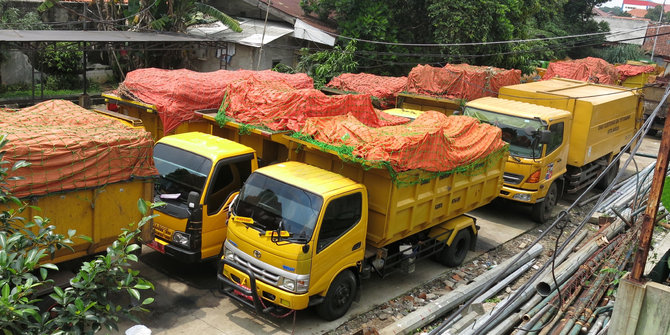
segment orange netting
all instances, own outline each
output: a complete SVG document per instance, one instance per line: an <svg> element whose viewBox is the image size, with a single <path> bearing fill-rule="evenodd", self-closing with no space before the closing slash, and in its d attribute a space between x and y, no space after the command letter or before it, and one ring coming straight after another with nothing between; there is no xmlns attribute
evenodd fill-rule
<svg viewBox="0 0 670 335"><path fill-rule="evenodd" d="M218 108L229 85L238 81L254 78L261 80L281 82L293 88L313 88L313 80L304 73L294 74L285 74L268 70L260 71L241 70L233 71L221 70L213 72L201 73L184 69L176 70L166 70L153 68L135 70L128 73L124 82L119 85L117 93L121 96L156 106L159 115L163 123L164 132L168 133L181 123L196 118L195 110L214 108Z"/></svg>
<svg viewBox="0 0 670 335"><path fill-rule="evenodd" d="M407 84L407 77L397 77L381 76L364 73L355 74L349 73L345 73L333 78L326 86L349 92L368 94L375 98L380 102L379 106L382 108L391 108L395 106L397 94L403 90Z"/></svg>
<svg viewBox="0 0 670 335"><path fill-rule="evenodd" d="M652 65L636 65L626 64L622 65L615 66L620 76L620 80L624 80L631 77L644 73L652 73L656 71L656 67Z"/></svg>
<svg viewBox="0 0 670 335"><path fill-rule="evenodd" d="M480 122L476 119L468 116L447 116L440 112L431 111L421 114L415 121L401 125L372 128L364 124L351 114L326 118L309 118L301 130L303 134L311 136L318 141L335 147L344 146L353 147L351 154L372 162L388 162L396 172L418 169L433 172L456 171L458 167L467 170L469 165L484 160L490 155L503 150L506 144L502 141L500 128Z"/></svg>
<svg viewBox="0 0 670 335"><path fill-rule="evenodd" d="M501 86L520 84L521 70L507 70L498 68L482 66L474 66L466 64L448 64L441 68L425 65L418 65L412 69L408 77L407 92L454 99L460 99L471 100L487 96L496 96Z"/></svg>
<svg viewBox="0 0 670 335"><path fill-rule="evenodd" d="M372 127L376 127L404 123L409 120L377 111L372 106L370 96L366 94L356 95L352 94L329 96L316 89L296 89L283 82L274 82L262 81L254 78L231 84L226 92L226 100L223 105L227 116L239 122L258 127L266 127L275 131L282 130L300 131L307 118L351 114L363 123Z"/></svg>
<svg viewBox="0 0 670 335"><path fill-rule="evenodd" d="M86 188L127 180L134 177L147 177L158 175L153 164L152 154L153 142L151 134L141 129L129 128L118 122L82 108L72 102L61 100L52 100L15 111L7 110L0 110L0 133L7 134L9 142L6 148L5 159L12 164L22 160L28 162L30 166L19 169L12 175L24 178L20 180L8 180L8 186L13 194L18 197L34 196L75 189Z"/></svg>
<svg viewBox="0 0 670 335"><path fill-rule="evenodd" d="M585 81L596 83L613 85L617 84L619 74L615 66L602 59L593 57L588 57L583 59L563 61L553 62L550 63L542 79L547 80L556 77Z"/></svg>

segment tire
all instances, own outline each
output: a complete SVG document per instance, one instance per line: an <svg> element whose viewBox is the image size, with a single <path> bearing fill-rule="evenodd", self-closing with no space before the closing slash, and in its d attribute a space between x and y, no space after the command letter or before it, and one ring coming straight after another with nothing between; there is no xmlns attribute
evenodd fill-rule
<svg viewBox="0 0 670 335"><path fill-rule="evenodd" d="M450 246L445 246L443 250L438 254L437 259L440 263L446 266L451 267L455 267L460 265L464 260L470 248L472 240L472 236L467 229L461 229L456 235L452 242Z"/></svg>
<svg viewBox="0 0 670 335"><path fill-rule="evenodd" d="M320 317L328 321L332 321L341 317L348 311L353 301L356 294L357 288L356 278L352 272L348 270L345 270L337 275L330 287L323 302L317 306L317 312Z"/></svg>
<svg viewBox="0 0 670 335"><path fill-rule="evenodd" d="M542 224L546 222L550 219L551 215L553 209L557 203L558 199L558 191L556 183L552 183L544 199L544 201L534 204L532 208L532 213L531 215L532 219L538 223Z"/></svg>
<svg viewBox="0 0 670 335"><path fill-rule="evenodd" d="M601 190L605 190L614 180L619 171L619 162L617 162L597 184L596 187Z"/></svg>

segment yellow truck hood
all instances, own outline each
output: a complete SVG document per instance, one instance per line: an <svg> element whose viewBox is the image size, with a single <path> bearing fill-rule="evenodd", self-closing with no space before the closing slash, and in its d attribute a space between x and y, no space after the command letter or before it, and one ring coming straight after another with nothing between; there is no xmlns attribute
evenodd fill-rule
<svg viewBox="0 0 670 335"><path fill-rule="evenodd" d="M252 255L265 263L274 267L299 274L309 274L310 272L312 249L313 247L310 241L309 248L305 253L303 248L304 244L290 243L286 241L273 242L269 236L259 237L261 232L242 223L238 223L230 219L227 238L241 251L248 255Z"/></svg>

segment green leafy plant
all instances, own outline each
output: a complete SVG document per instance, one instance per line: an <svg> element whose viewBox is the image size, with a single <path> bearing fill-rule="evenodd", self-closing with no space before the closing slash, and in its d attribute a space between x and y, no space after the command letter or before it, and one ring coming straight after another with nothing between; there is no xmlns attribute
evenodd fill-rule
<svg viewBox="0 0 670 335"><path fill-rule="evenodd" d="M296 68L297 72L304 72L314 79L314 87L319 89L329 82L335 76L345 73L351 73L355 72L358 64L354 59L354 55L356 50L356 42L352 40L343 49L339 46L335 46L332 50L316 52L317 53L307 53L306 49L300 50L303 54Z"/></svg>
<svg viewBox="0 0 670 335"><path fill-rule="evenodd" d="M143 307L153 302L152 298L141 300L140 290L153 289L153 285L139 276L139 272L130 268L131 262L137 262L137 243L141 232L140 228L155 216L147 214L151 204L139 199L138 208L144 217L138 224L122 231L118 238L107 250L107 254L96 256L92 261L84 262L75 277L70 280L70 286L65 288L54 286L53 291L49 296L54 302L50 309L42 310L39 305L44 301L39 293L55 283L47 277L50 270L58 271L57 265L47 262L47 257L71 244L76 232L71 229L66 235L58 234L49 219L36 216L29 220L21 216L29 205L12 195L6 181L16 179L8 174L28 164L21 160L9 167L2 150L8 141L5 135L0 135L0 203L3 207L0 216L0 328L4 334L93 334L104 328L111 330L116 329L120 317L138 321L134 313L147 310ZM133 299L142 303L132 304ZM89 237L78 237L91 241Z"/></svg>

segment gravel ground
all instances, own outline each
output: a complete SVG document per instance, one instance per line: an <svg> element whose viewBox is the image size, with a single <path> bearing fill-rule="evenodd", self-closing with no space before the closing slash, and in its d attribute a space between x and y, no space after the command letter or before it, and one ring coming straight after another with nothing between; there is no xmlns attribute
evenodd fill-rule
<svg viewBox="0 0 670 335"><path fill-rule="evenodd" d="M544 231L548 228L553 221L535 227L535 228L489 251L436 279L430 282L425 283L402 295L390 300L367 313L357 315L347 322L328 334L336 335L353 333L364 335L373 334L420 307L461 285L465 285L489 268L517 254L527 247ZM508 287L484 304L485 311L491 308L499 301L509 295L510 292L524 284L536 271L540 266L551 259L560 230L553 229L539 242L543 247L541 254L537 259L534 268L528 271ZM593 205L592 203L583 207L577 207L569 214L570 222L561 236L561 243L573 231L591 209ZM585 227L589 232L588 236L582 243L586 242L589 238L597 233L599 226L595 224L587 223ZM421 329L417 329L416 333L426 332L440 324L444 317ZM560 204L565 207L569 206L569 202L562 200Z"/></svg>

